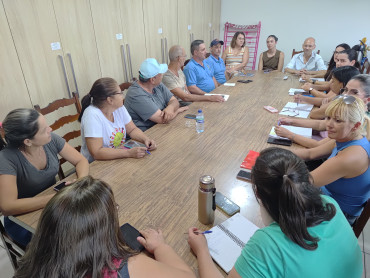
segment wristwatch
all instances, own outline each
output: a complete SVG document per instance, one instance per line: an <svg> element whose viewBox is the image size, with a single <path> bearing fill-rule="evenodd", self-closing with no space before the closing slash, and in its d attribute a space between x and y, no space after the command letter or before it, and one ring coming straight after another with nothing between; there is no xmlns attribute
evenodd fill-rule
<svg viewBox="0 0 370 278"><path fill-rule="evenodd" d="M315 84L317 80L315 79L316 80L312 80L312 84Z"/></svg>
<svg viewBox="0 0 370 278"><path fill-rule="evenodd" d="M313 90L312 86L311 89L310 87L308 91L311 95L311 91Z"/></svg>

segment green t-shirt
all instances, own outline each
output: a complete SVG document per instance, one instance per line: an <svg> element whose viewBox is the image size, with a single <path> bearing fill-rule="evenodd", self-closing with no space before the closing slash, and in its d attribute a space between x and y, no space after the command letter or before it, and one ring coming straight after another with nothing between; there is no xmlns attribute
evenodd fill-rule
<svg viewBox="0 0 370 278"><path fill-rule="evenodd" d="M329 202L334 204L337 211L335 216L330 221L326 221L317 226L308 229L310 234L315 237L319 237L318 247L315 251L310 251L301 247L290 240L281 230L278 224L275 222L264 228L257 230L245 246L240 256L235 263L235 269L241 277L255 278L256 277L294 277L315 278L320 277L331 278L354 278L361 277L363 269L362 256L360 247L352 229L348 223L337 203L331 198L327 196L322 196L324 203Z"/></svg>

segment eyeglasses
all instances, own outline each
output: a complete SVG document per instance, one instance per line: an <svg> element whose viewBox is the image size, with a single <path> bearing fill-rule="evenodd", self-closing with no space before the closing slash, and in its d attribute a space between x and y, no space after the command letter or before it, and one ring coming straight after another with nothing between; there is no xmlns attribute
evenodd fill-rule
<svg viewBox="0 0 370 278"><path fill-rule="evenodd" d="M119 95L123 95L124 94L122 90L121 92L114 93L108 96Z"/></svg>
<svg viewBox="0 0 370 278"><path fill-rule="evenodd" d="M285 115L289 116L294 117L299 115L299 110L298 110L294 108L288 107L284 109L280 112L287 112L289 113Z"/></svg>

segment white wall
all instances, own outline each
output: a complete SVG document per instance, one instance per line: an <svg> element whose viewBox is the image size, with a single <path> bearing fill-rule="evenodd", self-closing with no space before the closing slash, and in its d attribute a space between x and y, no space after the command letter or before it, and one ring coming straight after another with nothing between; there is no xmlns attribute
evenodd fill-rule
<svg viewBox="0 0 370 278"><path fill-rule="evenodd" d="M277 48L285 53L285 65L289 62L293 48L301 50L304 39L311 36L316 39L316 50L320 49L320 54L325 61L329 61L336 45L342 43L346 43L352 46L359 43L360 38L367 37L368 45L370 45L370 0L312 0L308 1L292 0L285 0L281 1L271 0L222 0L221 7L221 30L220 39L223 39L224 33L224 25L226 22L244 25L256 24L261 21L261 29L256 66L256 70L260 53L267 50L266 43L267 36L272 34L277 36L279 40Z"/></svg>

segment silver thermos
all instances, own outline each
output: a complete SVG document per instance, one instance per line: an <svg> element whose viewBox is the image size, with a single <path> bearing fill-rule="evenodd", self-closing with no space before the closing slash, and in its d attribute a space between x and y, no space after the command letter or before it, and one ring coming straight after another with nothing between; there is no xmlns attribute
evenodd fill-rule
<svg viewBox="0 0 370 278"><path fill-rule="evenodd" d="M198 218L200 222L206 225L214 223L215 212L216 206L215 200L216 190L215 185L215 181L213 177L209 175L205 175L200 178L199 182L198 197Z"/></svg>

